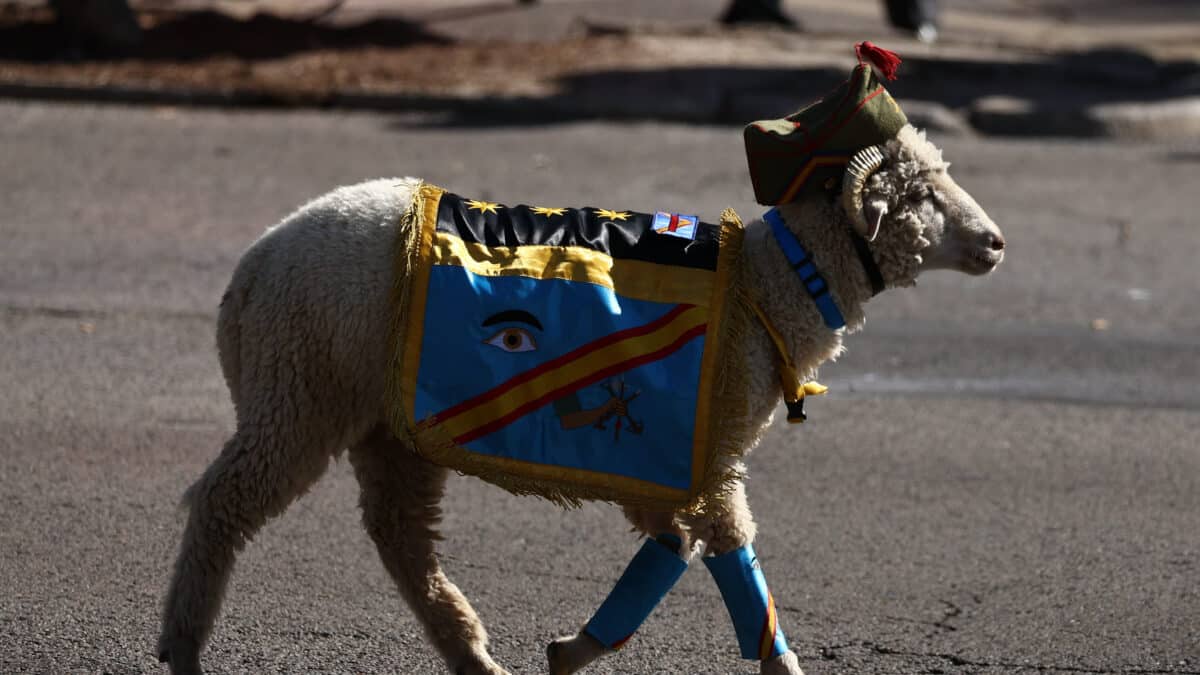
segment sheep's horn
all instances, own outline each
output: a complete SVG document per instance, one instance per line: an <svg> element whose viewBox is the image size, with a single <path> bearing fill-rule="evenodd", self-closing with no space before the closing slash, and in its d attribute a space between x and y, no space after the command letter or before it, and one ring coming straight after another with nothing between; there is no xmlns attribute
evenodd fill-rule
<svg viewBox="0 0 1200 675"><path fill-rule="evenodd" d="M842 203L847 214L851 219L857 231L865 237L871 229L870 225L866 222L863 209L862 191L869 176L881 166L885 159L880 145L871 145L857 152L850 160L845 170L843 185Z"/></svg>

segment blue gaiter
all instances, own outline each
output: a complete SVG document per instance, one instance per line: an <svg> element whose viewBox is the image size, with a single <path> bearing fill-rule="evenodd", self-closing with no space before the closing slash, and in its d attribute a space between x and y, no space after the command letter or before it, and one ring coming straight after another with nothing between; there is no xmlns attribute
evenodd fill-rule
<svg viewBox="0 0 1200 675"><path fill-rule="evenodd" d="M610 649L619 649L636 631L687 568L687 562L661 542L649 538L632 560L606 599L583 630ZM672 535L660 535L665 539L674 539L678 548L681 542Z"/></svg>
<svg viewBox="0 0 1200 675"><path fill-rule="evenodd" d="M743 658L765 660L779 655L788 650L786 639L778 622L775 606L752 546L748 544L740 548L718 556L702 558L716 582L731 616Z"/></svg>

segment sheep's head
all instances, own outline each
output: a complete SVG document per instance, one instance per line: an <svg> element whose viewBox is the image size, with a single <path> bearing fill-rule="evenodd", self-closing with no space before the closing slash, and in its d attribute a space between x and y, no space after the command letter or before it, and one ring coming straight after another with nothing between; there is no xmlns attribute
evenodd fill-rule
<svg viewBox="0 0 1200 675"><path fill-rule="evenodd" d="M867 239L889 287L911 285L919 272L931 269L951 269L974 275L991 272L1002 261L1005 241L999 229L973 198L949 176L941 151L910 125L905 125L892 141L860 151L850 162L844 180L843 206L859 234Z"/></svg>

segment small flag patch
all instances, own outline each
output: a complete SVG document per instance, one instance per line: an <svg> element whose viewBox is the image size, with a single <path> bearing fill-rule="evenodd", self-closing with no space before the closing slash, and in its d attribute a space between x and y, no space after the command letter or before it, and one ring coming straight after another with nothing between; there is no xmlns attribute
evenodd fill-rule
<svg viewBox="0 0 1200 675"><path fill-rule="evenodd" d="M695 239L699 220L697 216L676 214L664 212L655 212L653 226L654 232L691 240Z"/></svg>

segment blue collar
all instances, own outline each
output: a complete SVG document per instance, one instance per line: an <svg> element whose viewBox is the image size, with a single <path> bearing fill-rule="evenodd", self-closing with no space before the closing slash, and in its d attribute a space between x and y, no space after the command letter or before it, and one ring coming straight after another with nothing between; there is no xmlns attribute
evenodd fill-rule
<svg viewBox="0 0 1200 675"><path fill-rule="evenodd" d="M777 209L772 208L763 215L764 219L770 226L777 242L792 268L796 271L805 289L820 312L826 325L833 331L844 327L846 323L830 292L827 284L817 269L809 254L796 237L786 226Z"/></svg>

